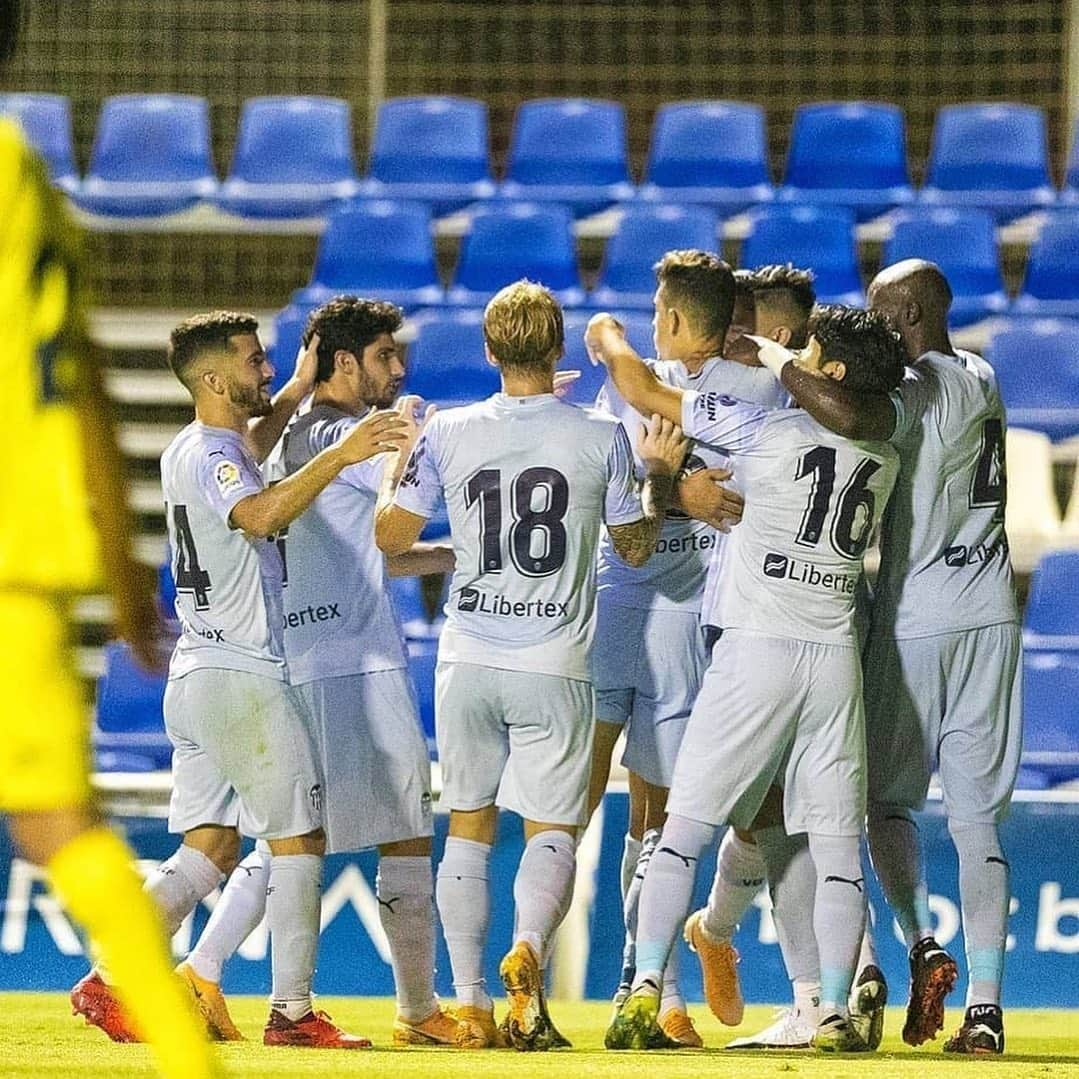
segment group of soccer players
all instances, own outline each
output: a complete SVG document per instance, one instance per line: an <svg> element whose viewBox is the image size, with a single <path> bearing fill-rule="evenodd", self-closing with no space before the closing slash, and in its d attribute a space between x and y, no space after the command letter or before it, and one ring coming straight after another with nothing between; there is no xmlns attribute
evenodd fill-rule
<svg viewBox="0 0 1079 1079"><path fill-rule="evenodd" d="M641 361L612 316L594 316L585 343L609 375L594 409L574 407L559 396L563 314L548 289L523 281L499 291L484 312L485 357L501 373L502 391L482 402L437 411L405 395L394 305L341 296L311 314L293 378L271 399L271 369L250 316L220 312L189 318L172 332L168 362L194 401L195 417L163 454L162 475L181 633L171 661L164 716L174 750L170 828L184 839L146 884L171 932L225 878L229 881L198 944L178 969L214 1038L240 1040L219 987L223 965L265 914L270 931L273 986L264 1044L355 1049L371 1042L344 1032L312 1004L322 854L379 847L377 893L397 990L393 1044L543 1050L568 1045L551 1020L543 992L552 939L572 900L578 838L605 789L615 743L623 731L632 802L622 873L626 938L624 968L605 1044L614 1050L701 1046L679 988L674 943L682 933L700 958L709 1008L727 1025L743 1019L732 934L758 889L767 881L794 1001L779 1023L737 1045L868 1052L879 1045L887 992L866 922L861 837L911 950L911 988L904 1039L914 1046L936 1036L958 967L933 938L916 820L932 771L939 770L959 867L969 978L966 1016L946 1052L1001 1053L1000 987L1010 889L996 829L1014 786L1020 739L1017 615L1004 529L1004 415L989 366L948 341L949 286L934 265L910 261L884 270L871 285L869 311L815 305L811 275L787 266L736 273L707 251L674 251L656 264L655 361ZM388 577L452 572L436 675L436 726L449 837L433 873L430 770ZM483 974L490 910L489 865L500 807L523 817L526 842L514 882L515 934L500 966L508 1005L499 1023ZM141 1036L98 967L72 990L74 1008L119 1041ZM726 824L707 908L688 910L699 858ZM443 1009L434 994L436 909L450 954L456 1006ZM863 579L862 556L879 531L882 566L872 600ZM446 506L449 544L420 543L426 523ZM241 834L258 842L239 865Z"/></svg>

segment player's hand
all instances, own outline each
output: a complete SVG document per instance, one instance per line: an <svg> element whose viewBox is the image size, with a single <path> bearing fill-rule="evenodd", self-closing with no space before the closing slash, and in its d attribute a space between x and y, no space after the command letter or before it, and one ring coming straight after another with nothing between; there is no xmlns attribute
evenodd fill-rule
<svg viewBox="0 0 1079 1079"><path fill-rule="evenodd" d="M114 597L116 632L126 641L138 665L149 673L161 673L167 668L167 657L160 647L165 636L164 625L157 601L157 579L155 571L135 560L131 560L125 574L125 581Z"/></svg>
<svg viewBox="0 0 1079 1079"><path fill-rule="evenodd" d="M337 443L337 450L342 455L343 466L360 462L383 452L397 450L408 438L408 423L398 411L390 409L373 411L354 427L351 432Z"/></svg>
<svg viewBox="0 0 1079 1079"><path fill-rule="evenodd" d="M689 444L683 433L681 428L657 414L653 414L646 425L642 425L638 441L638 452L649 474L673 475L680 469L684 460Z"/></svg>
<svg viewBox="0 0 1079 1079"><path fill-rule="evenodd" d="M304 396L313 390L317 373L319 336L316 332L306 346L300 345L296 357L292 381L298 384Z"/></svg>
<svg viewBox="0 0 1079 1079"><path fill-rule="evenodd" d="M697 469L682 477L678 485L678 500L681 510L692 518L704 522L722 532L729 532L731 527L741 520L745 499L736 491L721 484L732 477L731 470L723 468Z"/></svg>
<svg viewBox="0 0 1079 1079"><path fill-rule="evenodd" d="M437 410L437 406L433 403L425 405L423 399L417 395L410 394L399 397L393 408L405 422L406 439L396 448L402 457L408 457L426 426Z"/></svg>
<svg viewBox="0 0 1079 1079"><path fill-rule="evenodd" d="M759 346L751 337L742 334L725 345L723 353L724 359L747 366L758 367L763 366L759 357Z"/></svg>
<svg viewBox="0 0 1079 1079"><path fill-rule="evenodd" d="M823 356L820 344L815 336L811 336L803 349L795 353L793 361L794 365L800 369L819 377L826 377L822 369Z"/></svg>
<svg viewBox="0 0 1079 1079"><path fill-rule="evenodd" d="M553 381L553 391L555 396L559 398L563 398L567 396L573 383L577 381L581 376L581 370L569 369L567 370L555 371Z"/></svg>
<svg viewBox="0 0 1079 1079"><path fill-rule="evenodd" d="M588 355L593 365L605 364L607 351L624 343L626 339L624 326L609 313L601 312L592 316L585 330L584 341Z"/></svg>

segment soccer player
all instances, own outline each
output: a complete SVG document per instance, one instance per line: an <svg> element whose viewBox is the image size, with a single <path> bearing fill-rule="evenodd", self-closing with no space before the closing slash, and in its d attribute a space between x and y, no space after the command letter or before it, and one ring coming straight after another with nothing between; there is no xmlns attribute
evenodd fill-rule
<svg viewBox="0 0 1079 1079"><path fill-rule="evenodd" d="M612 749L622 728L627 730L623 762L630 774L630 829L626 836L622 875L625 905L626 947L616 1005L627 995L633 978L635 927L640 886L659 838L675 758L706 664L705 642L700 623L700 608L707 567L716 557L723 533L679 510L669 512L654 556L641 568L629 566L618 556L608 536L601 540L597 585L597 625L592 657L597 719L591 798L597 804L606 785ZM788 394L766 369L729 362L720 355L738 293L730 270L716 255L695 249L669 252L655 265L654 342L658 361L649 365L659 380L681 388L726 393L773 409L786 403ZM664 975L659 1025L673 1045L698 1048L703 1044L690 1019L677 980L674 951ZM703 472L712 487L714 479L729 477L729 458L706 446L692 446L683 472ZM597 407L619 418L628 432L641 425L641 414L628 406L608 380L597 401ZM741 1007L724 1014L732 1025L741 1020ZM752 292L743 297L752 312Z"/></svg>
<svg viewBox="0 0 1079 1079"><path fill-rule="evenodd" d="M568 910L574 881L576 833L585 809L591 756L593 705L588 656L594 621L596 549L604 522L621 559L642 565L654 550L685 443L673 425L653 419L639 447L647 469L640 495L628 437L616 420L563 403L553 396L553 371L563 352L563 314L548 289L522 280L501 290L485 308L484 331L487 359L500 370L503 391L478 404L436 414L414 449L391 504L380 512L375 532L380 547L390 555L408 550L443 497L447 504L456 562L436 676L437 722L444 802L450 809L449 836L438 874L437 900L452 963L459 1015L481 1023L495 1043L492 1001L485 988L482 960L489 918L488 867L500 805L524 817L526 845L514 885L516 940L499 968L509 997L508 1038L519 1050L541 1050L567 1045L547 1015L542 983L551 936Z"/></svg>
<svg viewBox="0 0 1079 1079"><path fill-rule="evenodd" d="M931 772L939 768L949 829L958 854L969 985L964 1020L944 1051L995 1055L1005 1048L1000 993L1010 897L1009 867L1000 845L998 825L1008 810L1021 751L1020 632L1004 519L1006 489L1004 412L991 368L979 356L953 348L946 327L952 292L937 265L911 259L883 269L870 285L869 301L898 331L913 367L893 394L852 395L788 362L782 379L800 403L825 425L853 438L888 438L900 453L902 466L896 492L883 523L881 557L865 670L869 773L868 837L874 866L910 949L911 990L903 1038L917 1046L943 1028L943 1000L957 979L956 963L934 940L920 842L912 811L923 805Z"/></svg>
<svg viewBox="0 0 1079 1079"><path fill-rule="evenodd" d="M271 864L266 906L271 938L273 994L264 1043L351 1049L371 1044L342 1032L311 1005L310 987L318 941L320 880L324 843L321 780L304 703L288 685L283 641L282 560L273 536L296 518L343 469L393 447L406 437L398 414L377 411L287 479L266 489L258 467L314 379L317 338L299 355L296 374L271 403L269 388L273 372L257 336L257 322L248 315L217 312L190 318L172 330L169 365L195 401L195 420L179 433L162 456L162 481L182 632L173 653L164 703L166 729L174 746L169 830L184 834L181 846L153 875L147 887L163 911L170 932L236 866L241 832L268 841Z"/></svg>
<svg viewBox="0 0 1079 1079"><path fill-rule="evenodd" d="M394 1044L483 1046L486 1039L473 1025L442 1012L434 995L435 933L431 841L432 829L429 757L407 668L407 654L389 590L388 571L397 575L453 572L451 548L423 543L387 562L374 543L374 513L385 469L398 471L421 428L412 416L419 399L410 396L399 402L410 436L395 455L382 455L344 469L279 538L286 562L284 641L290 684L298 687L313 721L322 781L327 853L380 848L377 888L380 919L389 942L398 1000ZM310 409L293 420L267 465L271 476L290 476L354 429L370 410L392 406L406 374L394 336L402 324L402 311L392 304L346 296L337 298L311 312L304 334L305 345L318 335L318 363ZM184 966L221 1033L237 1037L219 988L222 965L263 917L270 866L268 853L259 848L234 871L206 929Z"/></svg>
<svg viewBox="0 0 1079 1079"><path fill-rule="evenodd" d="M823 1050L864 1050L865 1044L849 1022L847 1002L861 940L865 906L859 849L865 809L865 752L861 676L853 612L862 555L890 493L899 464L894 450L883 444L851 442L832 434L799 409L769 411L724 395L681 390L661 384L633 352L616 320L602 314L592 319L585 337L591 352L606 363L617 388L634 407L681 420L690 437L730 452L747 500L742 521L723 545L726 565L705 621L722 629L680 747L668 803L668 818L641 892L635 985L608 1037L619 1048L645 1047L656 1038L661 974L690 900L698 858L723 822L746 829L757 816L773 783L783 786L784 820L788 833L806 833L817 876L813 921L821 959L822 1015L813 1043ZM860 387L886 391L898 383L904 365L898 341L880 317L840 307L821 312L816 330L827 376Z"/></svg>
<svg viewBox="0 0 1079 1079"><path fill-rule="evenodd" d="M0 532L0 682L4 695L0 758L0 810L7 814L12 838L25 857L47 868L51 888L87 933L116 979L117 991L141 1037L148 1041L161 1074L174 1077L206 1077L219 1074L195 1012L172 971L161 916L141 888L131 852L104 823L88 780L89 743L85 709L68 642L68 606L74 595L106 585L114 600L118 628L143 666L156 666L157 621L151 575L133 559L121 461L96 353L87 336L82 305L82 249L61 199L50 184L44 167L13 122L0 120L0 205L3 209L0 291L5 331L3 438L9 467L4 470Z"/></svg>

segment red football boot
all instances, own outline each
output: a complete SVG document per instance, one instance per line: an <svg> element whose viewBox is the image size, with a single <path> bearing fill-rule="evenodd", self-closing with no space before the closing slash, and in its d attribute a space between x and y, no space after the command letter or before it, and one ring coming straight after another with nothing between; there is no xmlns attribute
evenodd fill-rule
<svg viewBox="0 0 1079 1079"><path fill-rule="evenodd" d="M280 1011L271 1008L270 1016L264 1031L264 1046L288 1046L335 1049L365 1049L373 1047L370 1040L347 1034L335 1025L325 1011L310 1012L298 1021L292 1022Z"/></svg>
<svg viewBox="0 0 1079 1079"><path fill-rule="evenodd" d="M72 988L70 995L73 1014L84 1016L87 1024L99 1027L115 1042L138 1042L142 1040L132 1026L119 1001L110 988L95 971L91 971Z"/></svg>

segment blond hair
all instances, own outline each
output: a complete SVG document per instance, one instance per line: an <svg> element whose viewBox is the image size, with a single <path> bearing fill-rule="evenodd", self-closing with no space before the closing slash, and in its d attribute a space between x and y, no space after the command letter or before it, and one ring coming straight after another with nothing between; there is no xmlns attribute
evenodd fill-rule
<svg viewBox="0 0 1079 1079"><path fill-rule="evenodd" d="M483 328L486 344L499 367L523 371L552 370L562 354L564 341L563 311L549 289L524 279L502 288L488 303L484 313Z"/></svg>

